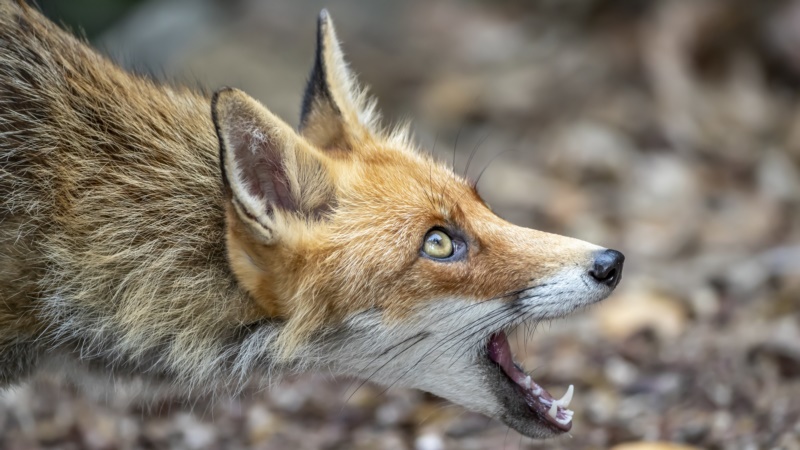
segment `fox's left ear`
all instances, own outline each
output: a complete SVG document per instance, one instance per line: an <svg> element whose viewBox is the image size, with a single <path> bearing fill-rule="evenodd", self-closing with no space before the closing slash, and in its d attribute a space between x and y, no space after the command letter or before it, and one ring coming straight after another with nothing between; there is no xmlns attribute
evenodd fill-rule
<svg viewBox="0 0 800 450"><path fill-rule="evenodd" d="M351 150L359 142L373 135L378 116L374 104L359 87L356 79L349 69L339 44L331 18L326 10L322 10L318 18L317 43L314 65L310 74L303 100L299 131L309 142L323 149Z"/></svg>
<svg viewBox="0 0 800 450"><path fill-rule="evenodd" d="M320 220L329 212L335 203L335 183L325 163L326 157L296 134L295 130L242 91L226 88L215 93L212 102L212 117L220 143L220 163L223 186L239 219L260 242L270 244L284 238L281 218L291 216L298 217L306 221Z"/></svg>

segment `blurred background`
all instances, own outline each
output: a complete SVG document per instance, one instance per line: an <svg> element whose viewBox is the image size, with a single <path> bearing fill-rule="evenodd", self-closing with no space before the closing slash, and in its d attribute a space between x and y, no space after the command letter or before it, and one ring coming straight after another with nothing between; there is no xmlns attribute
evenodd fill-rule
<svg viewBox="0 0 800 450"><path fill-rule="evenodd" d="M420 392L395 391L319 376L304 376L239 398L187 405L176 402L141 405L122 392L110 397L76 390L58 380L40 379L0 396L0 448L5 449L559 449L675 449L684 447L619 443L667 441L703 449L800 449L800 14L799 0L502 0L498 1L284 0L38 0L51 18L83 33L97 48L128 68L162 79L214 89L227 84L246 90L292 124L297 124L302 89L313 57L316 14L323 7L329 8L353 68L379 99L387 120L413 118L419 142L462 172L473 149L478 148L468 173L474 178L487 166L478 189L500 215L518 224L580 238L623 251L628 257L623 281L612 298L570 318L517 334L516 353L537 381L558 397L573 383L575 420L571 436L537 443L495 422Z"/></svg>

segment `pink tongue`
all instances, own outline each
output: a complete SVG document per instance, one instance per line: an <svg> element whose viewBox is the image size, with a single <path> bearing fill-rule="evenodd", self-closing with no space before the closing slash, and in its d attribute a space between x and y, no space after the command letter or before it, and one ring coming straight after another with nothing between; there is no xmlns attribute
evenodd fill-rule
<svg viewBox="0 0 800 450"><path fill-rule="evenodd" d="M514 363L509 344L506 336L504 332L499 332L491 336L488 346L489 358L500 366L504 371L508 377L518 384L522 384L528 375L518 369Z"/></svg>
<svg viewBox="0 0 800 450"><path fill-rule="evenodd" d="M507 376L521 388L526 402L530 408L538 412L542 418L562 431L570 431L572 424L572 412L557 404L555 410L550 409L555 401L551 395L537 384L514 363L507 337L504 332L499 332L491 336L488 346L488 355L491 360L500 366Z"/></svg>

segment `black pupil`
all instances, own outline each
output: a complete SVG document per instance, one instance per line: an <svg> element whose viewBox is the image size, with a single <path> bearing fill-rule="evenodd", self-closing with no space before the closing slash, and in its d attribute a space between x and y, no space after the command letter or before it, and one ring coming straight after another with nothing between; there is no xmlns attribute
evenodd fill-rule
<svg viewBox="0 0 800 450"><path fill-rule="evenodd" d="M442 242L443 240L441 234L437 233L434 233L430 235L429 239L428 239L430 243L437 247L442 247Z"/></svg>

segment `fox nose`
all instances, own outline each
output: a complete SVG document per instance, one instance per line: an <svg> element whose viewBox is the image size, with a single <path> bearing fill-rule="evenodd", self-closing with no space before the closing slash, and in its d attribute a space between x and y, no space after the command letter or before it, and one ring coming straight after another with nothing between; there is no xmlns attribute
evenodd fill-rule
<svg viewBox="0 0 800 450"><path fill-rule="evenodd" d="M589 273L598 282L613 288L618 284L622 274L623 265L625 257L621 252L615 250L607 249L598 252L595 256L595 260Z"/></svg>

